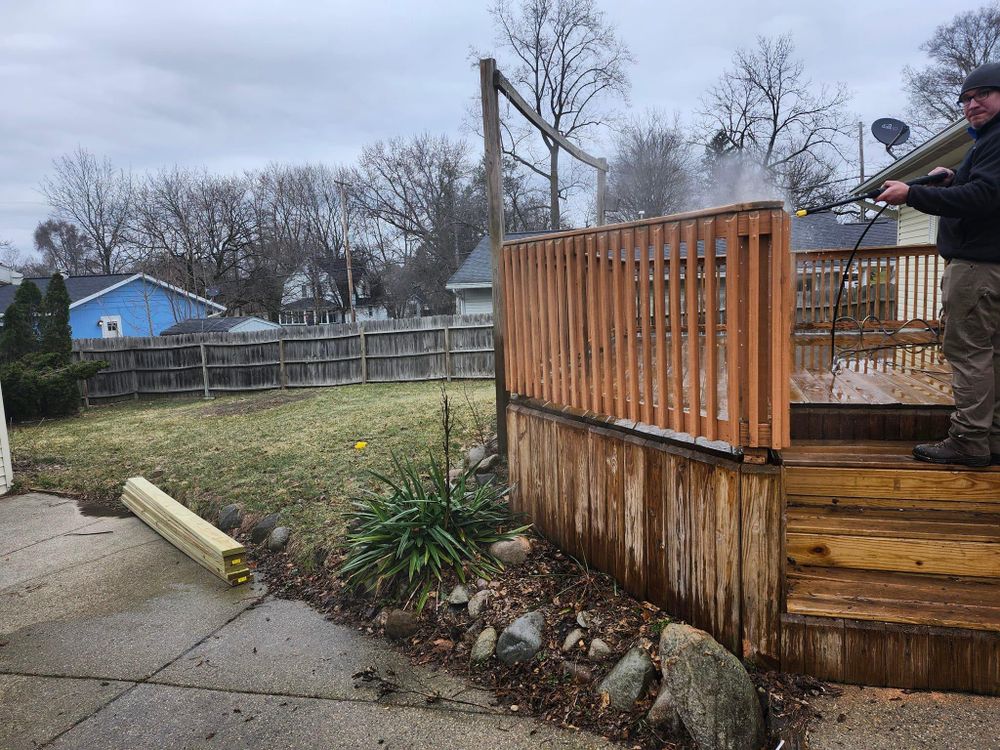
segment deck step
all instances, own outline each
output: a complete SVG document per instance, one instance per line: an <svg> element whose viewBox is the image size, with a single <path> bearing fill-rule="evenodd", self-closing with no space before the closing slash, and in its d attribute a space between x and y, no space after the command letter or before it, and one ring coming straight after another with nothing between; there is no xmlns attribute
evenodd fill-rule
<svg viewBox="0 0 1000 750"><path fill-rule="evenodd" d="M801 566L789 566L786 572L786 594L787 610L790 614L884 622L1000 631L1000 580L965 576L944 576L836 568Z"/></svg>
<svg viewBox="0 0 1000 750"><path fill-rule="evenodd" d="M899 510L878 508L789 506L786 512L786 556L795 564L813 566L1000 578L1000 514L912 509Z"/></svg>

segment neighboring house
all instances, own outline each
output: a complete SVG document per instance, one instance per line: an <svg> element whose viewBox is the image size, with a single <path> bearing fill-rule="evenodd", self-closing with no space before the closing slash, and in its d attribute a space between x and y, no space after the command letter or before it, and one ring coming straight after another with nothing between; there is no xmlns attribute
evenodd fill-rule
<svg viewBox="0 0 1000 750"><path fill-rule="evenodd" d="M255 316L234 316L227 317L191 318L174 324L160 332L161 336L201 333L239 333L266 330L281 330L282 326Z"/></svg>
<svg viewBox="0 0 1000 750"><path fill-rule="evenodd" d="M880 187L887 179L907 181L926 174L936 166L944 166L956 170L973 142L968 132L966 119L961 118L926 142L892 164L857 187L851 194L859 195ZM924 214L906 205L899 207L897 239L893 244L901 245L924 244L935 244L938 222L936 217Z"/></svg>
<svg viewBox="0 0 1000 750"><path fill-rule="evenodd" d="M343 304L336 289L330 293L319 298L310 293L309 284L300 284L294 279L289 283L293 294L287 294L280 312L279 320L282 326L315 325L350 322L351 317L350 309ZM355 314L357 322L388 320L390 317L388 309L372 300L363 281L359 281L355 288L354 300Z"/></svg>
<svg viewBox="0 0 1000 750"><path fill-rule="evenodd" d="M445 287L456 294L456 314L492 313L492 278L489 235L479 242ZM792 220L791 247L793 252L816 249L852 248L868 223L840 223L833 213L812 215ZM879 219L865 236L862 247L877 247L895 244L896 222L890 218ZM547 232L524 232L505 234L505 240L537 236ZM704 251L699 241L698 256L702 256ZM719 255L725 255L725 248L720 248ZM687 257L682 248L682 257Z"/></svg>
<svg viewBox="0 0 1000 750"><path fill-rule="evenodd" d="M143 273L90 276L66 276L65 281L70 300L70 326L73 339L118 337L123 336L153 336L165 328L180 320L203 317L226 311L224 306L201 297L144 274ZM17 284L0 285L0 314L13 302ZM50 277L23 279L32 282L45 294Z"/></svg>

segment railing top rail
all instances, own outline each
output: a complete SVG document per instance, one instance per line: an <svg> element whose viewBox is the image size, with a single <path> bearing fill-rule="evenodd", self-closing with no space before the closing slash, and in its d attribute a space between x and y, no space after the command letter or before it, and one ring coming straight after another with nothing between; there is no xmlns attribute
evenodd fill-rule
<svg viewBox="0 0 1000 750"><path fill-rule="evenodd" d="M859 257L904 255L926 254L931 255L937 253L937 248L935 244L922 243L920 244L867 247L860 248L857 252ZM813 260L827 258L837 258L849 256L853 252L853 248L830 248L828 249L808 249L795 251L791 254L798 260Z"/></svg>
<svg viewBox="0 0 1000 750"><path fill-rule="evenodd" d="M512 246L540 240L546 241L619 230L634 229L670 222L686 221L742 212L781 209L785 206L782 201L755 201L722 206L649 218L636 221L587 227L505 240L504 246Z"/></svg>

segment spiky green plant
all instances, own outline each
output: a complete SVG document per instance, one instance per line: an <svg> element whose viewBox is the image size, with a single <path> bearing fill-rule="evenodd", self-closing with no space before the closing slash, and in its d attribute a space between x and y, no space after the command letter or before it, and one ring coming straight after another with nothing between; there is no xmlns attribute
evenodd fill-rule
<svg viewBox="0 0 1000 750"><path fill-rule="evenodd" d="M397 478L372 474L383 486L380 491L369 491L364 498L354 501L347 515L347 557L339 572L350 586L407 603L415 598L417 611L421 610L447 570L452 569L463 583L468 575L488 578L503 566L485 550L493 542L510 539L526 530L529 526L510 528L514 520L505 500L510 488L488 484L480 486L471 471L465 472L453 483L449 482L447 472L431 455L428 475L425 479L413 462L393 459Z"/></svg>

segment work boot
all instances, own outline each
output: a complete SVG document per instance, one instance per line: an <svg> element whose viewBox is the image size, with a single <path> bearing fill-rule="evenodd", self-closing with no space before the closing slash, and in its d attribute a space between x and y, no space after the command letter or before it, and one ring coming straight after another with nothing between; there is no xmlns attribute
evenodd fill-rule
<svg viewBox="0 0 1000 750"><path fill-rule="evenodd" d="M1000 465L1000 453L991 452L990 457L990 465L997 466L995 465Z"/></svg>
<svg viewBox="0 0 1000 750"><path fill-rule="evenodd" d="M966 453L958 448L950 438L936 443L919 444L912 449L913 456L918 460L938 464L953 464L977 467L982 467L990 465L993 454L985 454L979 455Z"/></svg>

